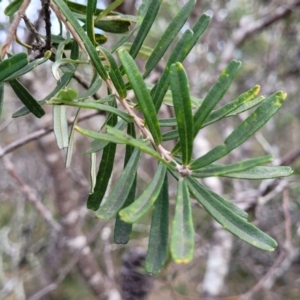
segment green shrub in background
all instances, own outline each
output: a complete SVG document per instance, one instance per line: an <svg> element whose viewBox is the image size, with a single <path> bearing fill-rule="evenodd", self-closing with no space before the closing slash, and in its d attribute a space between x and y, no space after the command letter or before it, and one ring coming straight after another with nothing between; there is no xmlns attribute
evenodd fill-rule
<svg viewBox="0 0 300 300"><path fill-rule="evenodd" d="M157 275L163 267L168 255L169 221L168 172L178 181L175 212L171 226L170 247L172 258L178 263L186 263L192 260L194 248L194 230L190 194L205 208L210 215L226 229L244 241L260 249L271 251L277 247L276 241L247 221L247 213L200 183L197 178L216 176L244 179L264 179L291 175L292 171L289 167L279 167L261 166L273 160L269 155L250 159L227 165L214 163L242 144L268 121L283 104L287 94L280 91L266 98L258 95L261 88L257 85L221 107L214 110L236 76L241 66L240 61L232 60L223 71L204 99L191 97L188 79L182 63L210 23L210 16L202 14L191 29L186 29L172 49L162 73L156 85L146 84L145 79L157 65L185 25L195 5L195 0L188 1L176 15L153 50L143 44L156 18L161 2L157 0L143 0L137 17L119 14L113 11L122 1L116 1L104 10L96 9L97 0L88 1L86 6L69 1L53 0L61 23L65 23L68 33L66 38L64 35L41 37L52 44L49 49L44 45L39 56L33 57L24 53L10 55L0 63L0 76L1 106L4 95L4 82L8 82L25 106L12 116L17 118L30 112L40 119L45 113L43 105L53 105L54 130L59 148L68 148L67 165L71 162L74 130L93 139L88 152L91 156L92 189L87 201L87 207L95 211L96 216L102 219L116 218L114 236L115 243L125 243L129 241L133 223L154 206L145 267L147 272ZM192 154L194 138L202 128L225 118L236 115L253 107L257 107L223 142L204 155L193 159ZM41 101L37 101L17 78L48 60L53 60L52 71L57 81L57 87ZM106 121L99 133L76 125L77 117L69 129L65 111L71 106L79 109L92 109L106 112ZM157 168L152 180L140 196L136 194L137 171L141 158L145 153L157 160ZM89 64L95 73L88 89L81 96L73 89L68 87L78 64ZM104 203L102 203L112 173L117 143L126 145L124 168L119 178L110 191ZM102 34L95 34L95 27L110 33L127 33L109 50L102 46L108 38ZM175 117L162 119L157 116L163 103L174 106ZM91 99L104 82L107 87L107 95L99 100ZM15 0L6 8L6 14L11 15L20 7L20 0ZM140 71L135 61L138 56L146 60L144 74ZM102 150L102 156L97 175L95 171L95 155ZM163 142L170 140L176 141L174 149L166 149ZM130 90L134 91L135 99L127 99ZM162 127L171 127L174 129L162 133ZM142 112L143 118L138 117L137 111ZM65 50L71 50L69 57Z"/></svg>

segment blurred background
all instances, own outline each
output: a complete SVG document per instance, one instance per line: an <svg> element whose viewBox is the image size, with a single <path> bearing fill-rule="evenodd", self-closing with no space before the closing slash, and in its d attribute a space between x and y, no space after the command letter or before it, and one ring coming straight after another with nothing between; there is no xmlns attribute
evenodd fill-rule
<svg viewBox="0 0 300 300"><path fill-rule="evenodd" d="M213 16L210 26L185 61L193 96L203 98L212 86L227 63L234 58L242 61L242 68L220 105L232 100L256 84L261 85L261 94L267 96L278 90L282 90L288 94L287 100L280 111L257 133L240 148L232 152L223 162L230 163L243 159L268 154L274 155L274 165L289 165L295 170L292 177L274 180L256 181L209 178L203 182L216 192L231 200L249 213L251 221L278 241L279 247L272 253L261 251L239 240L218 226L206 212L193 200L193 214L196 236L196 245L194 259L190 264L176 265L170 260L160 275L154 278L144 273L142 265L147 248L151 217L150 213L133 226L132 238L127 245L118 245L113 243L114 220L106 221L97 219L93 212L86 210L86 200L90 190L89 175L90 158L82 153L90 148L90 140L77 135L71 167L65 169L65 153L57 148L52 130L51 108L46 108L48 114L39 120L30 115L14 119L10 116L22 105L9 86L5 86L4 106L0 123L0 299L109 299L113 300L124 299L259 299L269 300L300 299L300 186L299 182L300 128L300 80L300 1L292 0L244 0L214 1L198 0L195 9L185 28L191 27L203 12ZM226 119L204 129L196 138L194 151L197 157L223 141L237 124L247 117L247 112L235 117ZM51 62L47 62L21 78L22 83L39 99L45 97L57 84L51 72ZM164 0L157 19L145 44L150 47L154 47L167 26L185 1ZM139 172L138 188L140 193L150 181L157 164L148 157L144 157ZM78 80L73 80L69 85L81 93L92 78L91 68L81 65L76 73ZM44 26L39 1L32 0L26 14L43 34ZM0 5L0 45L4 40L13 18L6 17L3 12L9 1L1 0ZM87 127L99 129L105 117L84 111L80 115L81 122ZM117 9L124 14L135 15L141 1L127 0ZM111 183L116 181L123 165L124 150L121 146L117 151L117 160ZM32 37L22 21L18 30L18 37L29 44ZM165 64L162 60L159 66L150 76L149 81L155 82ZM108 41L105 45L109 49L121 36L108 34ZM171 214L174 209L175 191L170 177ZM173 110L164 105L161 112L162 116L169 117ZM58 25L53 12L53 34L58 34ZM19 45L13 44L12 52L25 51ZM108 2L98 1L98 7L103 9ZM68 110L68 115L72 121L76 111ZM104 85L98 93L104 95L105 89ZM143 70L143 61L138 62Z"/></svg>

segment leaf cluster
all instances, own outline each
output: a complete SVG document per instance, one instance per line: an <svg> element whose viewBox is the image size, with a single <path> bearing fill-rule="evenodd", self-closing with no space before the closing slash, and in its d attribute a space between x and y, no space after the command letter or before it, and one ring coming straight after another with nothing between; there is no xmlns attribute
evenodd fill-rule
<svg viewBox="0 0 300 300"><path fill-rule="evenodd" d="M87 207L95 211L97 217L104 219L116 217L114 235L115 243L128 243L133 224L153 207L148 250L146 260L146 271L152 274L158 274L167 260L169 240L172 258L179 264L192 261L194 248L194 230L190 198L191 194L212 217L235 236L260 249L271 251L277 247L276 241L247 221L247 213L228 200L210 190L196 179L214 176L245 179L258 179L273 178L290 175L293 171L288 167L261 166L272 161L271 155L253 158L226 165L215 163L241 145L271 118L283 104L287 94L280 91L267 97L259 96L260 87L257 85L221 107L216 107L236 76L242 63L233 59L223 71L204 99L198 99L190 95L189 79L182 63L209 25L210 16L202 14L191 29L186 29L172 49L162 73L155 86L144 81L157 65L183 29L195 5L195 0L189 0L176 15L152 50L144 44L159 11L162 0L143 0L138 17L119 14L112 10L123 1L116 1L103 11L96 7L97 1L88 1L86 5L60 0L52 0L71 25L78 37L51 36L53 45L56 49L52 71L57 80L57 87L44 99L37 101L17 78L52 58L53 53L47 51L44 58L30 62L26 53L12 55L0 63L0 80L1 104L3 98L4 82L8 82L25 106L12 116L17 118L30 112L40 119L45 113L43 107L46 103L53 106L54 130L59 148L68 148L67 166L71 161L74 131L93 139L87 154L91 155L91 192L87 200ZM257 107L222 143L200 157L192 158L194 138L202 128L225 118L236 115L253 107ZM150 183L140 195L136 195L136 185L141 157L144 153L150 155L157 163L156 171ZM105 112L107 117L105 123L99 132L77 126L77 118L81 109L91 109ZM80 95L68 86L79 64L87 64L91 66L94 75L88 89ZM115 162L116 147L119 143L126 145L126 150L123 170L112 189L107 191ZM174 219L169 227L168 173L178 181ZM108 37L103 34L95 34L97 29L110 33L124 34L110 50L103 46ZM175 117L160 119L158 114L163 104L174 106ZM66 116L67 107L77 107L78 111L73 125L69 129ZM92 98L105 81L108 91L106 96L96 100ZM12 2L5 10L8 15L15 13L21 2L17 0ZM138 56L145 60L145 71L141 72L135 60ZM175 145L173 149L165 149L163 142L172 139ZM96 173L95 156L101 150L102 157ZM88 58L83 61L80 49L83 45ZM133 91L135 99L128 99L128 91ZM174 128L162 133L162 128ZM137 111L142 112L143 118L138 117Z"/></svg>

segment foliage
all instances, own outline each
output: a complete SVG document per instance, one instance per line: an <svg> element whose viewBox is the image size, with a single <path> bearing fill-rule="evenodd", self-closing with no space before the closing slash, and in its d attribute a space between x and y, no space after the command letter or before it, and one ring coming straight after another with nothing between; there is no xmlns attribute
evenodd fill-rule
<svg viewBox="0 0 300 300"><path fill-rule="evenodd" d="M118 14L112 11L121 1L117 1L105 10L96 9L96 1L88 1L86 6L69 1L53 0L55 4L64 17L60 22L67 20L73 39L61 32L59 36L51 36L53 48L45 50L42 58L34 59L24 53L10 55L0 63L0 76L1 104L4 96L2 83L7 81L25 106L12 116L18 117L29 112L40 118L45 114L43 105L53 105L54 130L59 148L68 148L68 165L72 154L74 130L94 140L88 153L93 157L99 150L103 152L97 176L93 171L91 192L86 205L96 212L97 217L104 219L116 218L114 239L116 243L127 243L130 237L132 225L154 205L145 270L153 274L159 273L168 258L169 222L168 173L178 181L175 212L171 227L170 248L172 257L178 264L192 261L194 248L194 233L190 195L192 194L214 219L230 232L251 245L264 250L273 251L277 245L275 240L248 222L246 213L229 201L211 191L196 179L213 176L249 179L260 179L287 176L293 172L289 167L260 166L271 161L270 156L249 159L228 165L214 163L243 143L265 124L279 109L287 96L281 90L265 98L258 95L260 89L257 85L220 108L216 107L236 76L242 63L233 59L222 72L203 100L191 96L187 75L182 64L209 24L210 16L202 14L191 29L186 29L175 45L171 46L185 26L187 20L194 8L195 0L189 0L176 15L153 50L143 44L159 11L161 0L143 0L138 17ZM223 142L204 155L193 159L192 154L194 138L202 128L223 119L240 113L255 106L258 106ZM57 81L57 87L45 98L38 102L17 78L49 60L53 60L52 71ZM79 109L92 109L106 112L106 121L99 132L77 126L76 120L69 130L66 114L67 107L75 107ZM141 156L146 153L159 163L153 178L141 195L136 195L136 183ZM88 64L94 71L94 76L87 91L80 95L68 86L79 64ZM117 143L126 145L124 168L118 180L109 192L107 198L103 201L113 169ZM171 47L171 53L159 79L153 87L144 81ZM108 37L95 33L95 27L110 33L126 33L110 50L102 46ZM163 103L174 106L175 118L161 119L157 116ZM97 100L91 99L104 81L107 87L107 96ZM10 15L18 9L20 1L13 1L5 12ZM136 56L145 59L145 71L141 72L136 62ZM166 149L162 143L168 140L178 141L173 149ZM134 92L136 102L128 97L130 91ZM176 127L163 133L162 127ZM95 160L92 159L91 170L95 169ZM136 114L139 110L143 115L143 119ZM122 130L127 127L127 134ZM78 21L84 22L83 27Z"/></svg>

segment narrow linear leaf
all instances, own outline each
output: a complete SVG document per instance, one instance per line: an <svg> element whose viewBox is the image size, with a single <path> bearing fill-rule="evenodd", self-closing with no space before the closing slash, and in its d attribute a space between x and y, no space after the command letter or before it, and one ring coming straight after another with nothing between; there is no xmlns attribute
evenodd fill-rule
<svg viewBox="0 0 300 300"><path fill-rule="evenodd" d="M108 142L101 140L94 140L91 144L91 149L83 153L86 154L93 153L101 151L108 143ZM121 131L125 128L128 123L123 120L121 120L113 127ZM130 122L129 124L131 124Z"/></svg>
<svg viewBox="0 0 300 300"><path fill-rule="evenodd" d="M192 11L196 2L195 0L189 0L181 9L173 19L163 34L161 38L158 42L147 62L145 66L146 71L143 77L147 77L163 56L171 43L175 38L178 33L185 23Z"/></svg>
<svg viewBox="0 0 300 300"><path fill-rule="evenodd" d="M193 39L189 47L190 48L187 54L192 50L200 38L207 28L211 20L211 18L210 16L206 14L202 14L192 28L192 30L194 33Z"/></svg>
<svg viewBox="0 0 300 300"><path fill-rule="evenodd" d="M241 62L234 60L232 60L222 72L217 81L208 93L201 105L194 115L194 137L198 133L209 114L221 99L227 90L237 74L237 73L241 66ZM179 142L172 151L173 155L180 150L180 146Z"/></svg>
<svg viewBox="0 0 300 300"><path fill-rule="evenodd" d="M135 17L130 17L128 15L126 19L125 15L120 15L118 16L111 16L105 17L99 21L95 22L94 26L97 28L110 33L115 33L119 34L126 33L128 32L132 22L136 21Z"/></svg>
<svg viewBox="0 0 300 300"><path fill-rule="evenodd" d="M77 44L76 40L74 40L72 42L71 51L70 58L73 60L75 60L79 59L80 54L78 42Z"/></svg>
<svg viewBox="0 0 300 300"><path fill-rule="evenodd" d="M147 145L147 142L143 142L142 140L132 138L132 137L121 131L111 127L107 126L107 133L109 134L117 140L122 143L130 145L152 156L157 159L166 163L160 155L154 150Z"/></svg>
<svg viewBox="0 0 300 300"><path fill-rule="evenodd" d="M39 104L42 105L48 100L54 96L70 82L72 78L73 74L74 73L65 73L57 83L57 85L54 90L50 93L42 100L38 101ZM14 118L15 118L26 115L26 114L30 113L29 109L25 106L26 107L22 107L15 112L12 116Z"/></svg>
<svg viewBox="0 0 300 300"><path fill-rule="evenodd" d="M116 148L116 144L112 143L108 143L106 147L104 148L102 156L97 175L96 180L96 184L94 188L94 192L93 193L89 195L87 202L87 208L93 210L98 210L107 189L108 184L112 173L114 162Z"/></svg>
<svg viewBox="0 0 300 300"><path fill-rule="evenodd" d="M134 223L147 212L156 200L159 194L163 184L166 171L166 167L161 161L152 180L148 187L144 190L142 194L129 206L121 210L120 210L119 214L122 220L128 223Z"/></svg>
<svg viewBox="0 0 300 300"><path fill-rule="evenodd" d="M201 128L203 128L211 124L216 122L225 117L228 117L232 115L231 112L236 112L238 113L244 111L247 106L244 104L250 103L255 97L259 91L260 87L257 85L248 91L244 93L234 100L226 104L220 108L211 112L204 123ZM174 128L174 130L169 131L162 134L163 141L175 139L179 137L178 130ZM169 119L159 119L159 123L161 127L177 126L177 122L175 118L171 118ZM262 96L255 99L261 98L260 102L265 98ZM239 112L239 107L244 107ZM194 106L193 101L192 102L192 106ZM253 106L249 107L250 108ZM192 100L192 96L191 99Z"/></svg>
<svg viewBox="0 0 300 300"><path fill-rule="evenodd" d="M151 95L157 112L160 108L165 96L170 84L170 78L169 76L171 64L178 62L182 62L186 56L189 50L189 46L193 38L193 34L192 30L188 29L184 33L174 48L158 82L151 91Z"/></svg>
<svg viewBox="0 0 300 300"><path fill-rule="evenodd" d="M130 238L130 237L132 230L132 224L129 224L125 222L120 218L119 214L117 214L115 223L114 232L114 242L118 244L127 244ZM122 207L123 208L129 206L134 202L135 198L136 190L137 178L137 174L135 174L135 178L129 193ZM129 160L134 150L134 147L127 145L126 146L126 151L125 156L124 167L125 167ZM129 123L127 129L127 134L130 135L135 138L135 130L134 125L133 123Z"/></svg>
<svg viewBox="0 0 300 300"><path fill-rule="evenodd" d="M103 205L102 204L96 214L98 218L105 219L109 219L115 215L120 209L124 203L127 198L130 191L135 178L135 175L140 162L141 152L137 149L135 149L120 176L113 189Z"/></svg>
<svg viewBox="0 0 300 300"><path fill-rule="evenodd" d="M78 121L80 110L81 109L78 109L75 115L74 120L71 127L69 135L69 139L67 151L66 158L66 162L65 164L66 168L69 168L71 165L72 158L74 146L74 139L75 127Z"/></svg>
<svg viewBox="0 0 300 300"><path fill-rule="evenodd" d="M278 110L282 105L287 95L280 91L280 92L275 93L266 99L247 119L242 122L238 128L233 131L227 138L224 143L229 151L233 150L241 144L251 136L269 120Z"/></svg>
<svg viewBox="0 0 300 300"><path fill-rule="evenodd" d="M15 0L13 1L6 7L4 11L5 15L10 16L11 16L18 11L21 6L23 2L23 0Z"/></svg>
<svg viewBox="0 0 300 300"><path fill-rule="evenodd" d="M15 79L33 70L33 69L47 61L51 56L51 52L50 51L46 51L44 58L38 59L35 60L29 63L24 67L15 72L11 75L4 80L7 81L8 81L12 79Z"/></svg>
<svg viewBox="0 0 300 300"><path fill-rule="evenodd" d="M136 57L140 58L144 60L147 60L150 56L153 50L153 48L143 45L142 45L139 50L137 54L136 53ZM131 48L133 43L127 42L123 44L122 45L121 47L125 49L125 50L129 52Z"/></svg>
<svg viewBox="0 0 300 300"><path fill-rule="evenodd" d="M250 159L227 165L215 164L210 165L206 167L198 169L192 169L193 171L191 176L199 178L214 176L222 176L229 173L241 172L259 165L267 163L272 161L273 157L270 155L266 155L268 156L264 156Z"/></svg>
<svg viewBox="0 0 300 300"><path fill-rule="evenodd" d="M201 157L192 162L191 166L194 170L205 166L221 158L226 155L245 141L251 136L259 129L276 113L283 103L287 95L282 92L277 92L265 99L261 105L245 120L228 136L223 144L217 146L207 153Z"/></svg>
<svg viewBox="0 0 300 300"><path fill-rule="evenodd" d="M91 187L90 192L91 194L94 193L94 189L96 185L97 170L96 165L96 153L91 153L90 158L90 173Z"/></svg>
<svg viewBox="0 0 300 300"><path fill-rule="evenodd" d="M239 96L234 100L224 105L218 109L211 112L202 126L202 128L215 122L221 119L226 116L226 117L230 115L231 112L235 111L240 107L256 98L260 90L260 86L259 85L255 85L254 87ZM262 100L266 97L261 96Z"/></svg>
<svg viewBox="0 0 300 300"><path fill-rule="evenodd" d="M109 14L124 2L124 0L116 0L114 1L103 10L101 11L97 17L96 21L98 21L102 19L103 17Z"/></svg>
<svg viewBox="0 0 300 300"><path fill-rule="evenodd" d="M170 79L174 106L180 140L181 149L182 155L182 161L183 165L189 165L192 155L194 134L193 136L193 123L192 110L189 89L189 85L186 73L181 63L176 63L171 66Z"/></svg>
<svg viewBox="0 0 300 300"><path fill-rule="evenodd" d="M130 55L125 49L121 49L118 53L121 61L124 67L126 73L134 91L136 97L143 113L148 127L153 137L155 143L158 145L161 143L161 135L157 116L155 108L151 97L149 93L142 77L133 59Z"/></svg>
<svg viewBox="0 0 300 300"><path fill-rule="evenodd" d="M235 172L224 175L224 177L236 178L241 179L248 179L252 180L261 179L259 180L266 179L282 177L290 176L293 172L293 171L290 167L284 166L268 167L262 166L258 166L241 172Z"/></svg>
<svg viewBox="0 0 300 300"><path fill-rule="evenodd" d="M194 116L194 135L196 135L202 126L207 117L212 110L221 99L225 93L236 76L241 66L241 62L234 60L232 60L228 65L222 72L217 81L204 99L204 100Z"/></svg>
<svg viewBox="0 0 300 300"><path fill-rule="evenodd" d="M69 144L68 125L66 111L66 106L64 105L55 105L53 108L53 129L59 149L67 148Z"/></svg>
<svg viewBox="0 0 300 300"><path fill-rule="evenodd" d="M189 189L203 207L207 210L210 215L226 229L233 234L239 238L255 247L263 250L272 251L277 247L277 242L272 238L247 221L243 218L239 216L226 207L218 200L214 197L212 193L209 193L207 189L194 179L189 177L188 179L187 177Z"/></svg>
<svg viewBox="0 0 300 300"><path fill-rule="evenodd" d="M95 45L96 45L94 29L94 13L96 12L97 0L87 0L87 4L86 19L86 29L87 35L94 46Z"/></svg>
<svg viewBox="0 0 300 300"><path fill-rule="evenodd" d="M45 114L45 112L41 106L28 90L16 79L14 79L9 81L10 84L12 88L18 97L21 101L27 108L27 109L37 117L40 118Z"/></svg>
<svg viewBox="0 0 300 300"><path fill-rule="evenodd" d="M0 82L0 120L1 118L3 108L4 92L4 82Z"/></svg>
<svg viewBox="0 0 300 300"><path fill-rule="evenodd" d="M69 8L72 12L78 13L84 15L86 15L87 11L87 6L83 4L81 4L74 2L70 1L66 1L67 4ZM98 15L105 10L96 8L95 13L97 15ZM119 13L115 12L110 12L109 15L119 15Z"/></svg>
<svg viewBox="0 0 300 300"><path fill-rule="evenodd" d="M170 246L172 257L176 263L187 263L191 261L193 257L194 249L194 232L192 216L190 199L186 181L184 178L180 177L178 181L177 194L176 200L175 213L174 218L172 224L172 229Z"/></svg>
<svg viewBox="0 0 300 300"><path fill-rule="evenodd" d="M94 210L98 209L102 201L106 191L112 172L114 163L116 148L116 143L107 143L106 147L104 148L97 175L95 188L94 189L94 193L90 194L87 201L87 208ZM108 119L107 124L114 126L117 124L117 116L112 113ZM115 100L112 106L116 106Z"/></svg>
<svg viewBox="0 0 300 300"><path fill-rule="evenodd" d="M64 1L65 0L53 0L63 14L70 23L77 33L85 46L88 53L94 66L101 78L105 80L108 78L108 74L107 74L103 65L101 62L97 52L93 44L85 33L83 29L80 25L75 17Z"/></svg>
<svg viewBox="0 0 300 300"><path fill-rule="evenodd" d="M101 133L90 130L88 130L78 126L75 126L75 130L84 135L88 137L92 138L96 140L99 140L107 142L112 142L118 144L125 144L123 141L117 138L116 138L110 134Z"/></svg>
<svg viewBox="0 0 300 300"><path fill-rule="evenodd" d="M236 116L237 115L245 111L249 110L254 107L260 104L261 104L261 102L265 100L265 96L258 96L258 97L248 102L244 103L240 106L226 115L226 117Z"/></svg>
<svg viewBox="0 0 300 300"><path fill-rule="evenodd" d="M155 203L153 212L149 237L148 249L145 261L145 270L152 275L157 275L161 271L163 267L166 262L168 255L168 246L169 224L169 206L168 183L168 178L166 173L163 181L163 185Z"/></svg>
<svg viewBox="0 0 300 300"><path fill-rule="evenodd" d="M100 47L96 48L99 49L105 57L106 59L109 63L110 64L109 75L119 95L122 99L126 98L127 94L127 92L121 73L117 64L115 60L109 51L108 51L104 48Z"/></svg>
<svg viewBox="0 0 300 300"><path fill-rule="evenodd" d="M26 53L19 53L1 62L0 63L0 71L1 69L0 76L0 82L3 81L11 75L24 67L28 64L28 58Z"/></svg>
<svg viewBox="0 0 300 300"><path fill-rule="evenodd" d="M159 9L162 1L160 0L151 0L150 2L149 0L148 8L142 22L139 30L133 42L129 51L129 54L134 58L136 57L140 50L142 46L144 41L148 34L153 23L155 19Z"/></svg>
<svg viewBox="0 0 300 300"><path fill-rule="evenodd" d="M106 111L114 114L118 116L127 122L131 122L133 121L133 117L126 113L114 107L108 106L110 105L105 105L94 102L76 102L60 99L53 99L55 100L50 100L52 101L47 103L49 104L53 104L55 105L59 103L62 103L68 106L72 106L81 108L94 109L102 111Z"/></svg>
<svg viewBox="0 0 300 300"><path fill-rule="evenodd" d="M215 196L216 201L218 201L223 205L226 207L235 214L245 219L249 218L248 217L248 214L233 203L231 201L227 200L213 192L208 189L206 190L213 195L214 198ZM169 168L170 169L168 169L172 176L178 180L179 178L178 173L173 170ZM189 186L191 185L190 181L191 182L195 185L199 184L198 183L198 181L192 177L189 177L188 187ZM190 189L190 191L193 195L193 190Z"/></svg>
<svg viewBox="0 0 300 300"><path fill-rule="evenodd" d="M87 90L73 100L76 101L84 100L96 94L96 93L100 88L102 84L102 80L97 73L94 77L90 86ZM114 100L114 97L113 98Z"/></svg>

